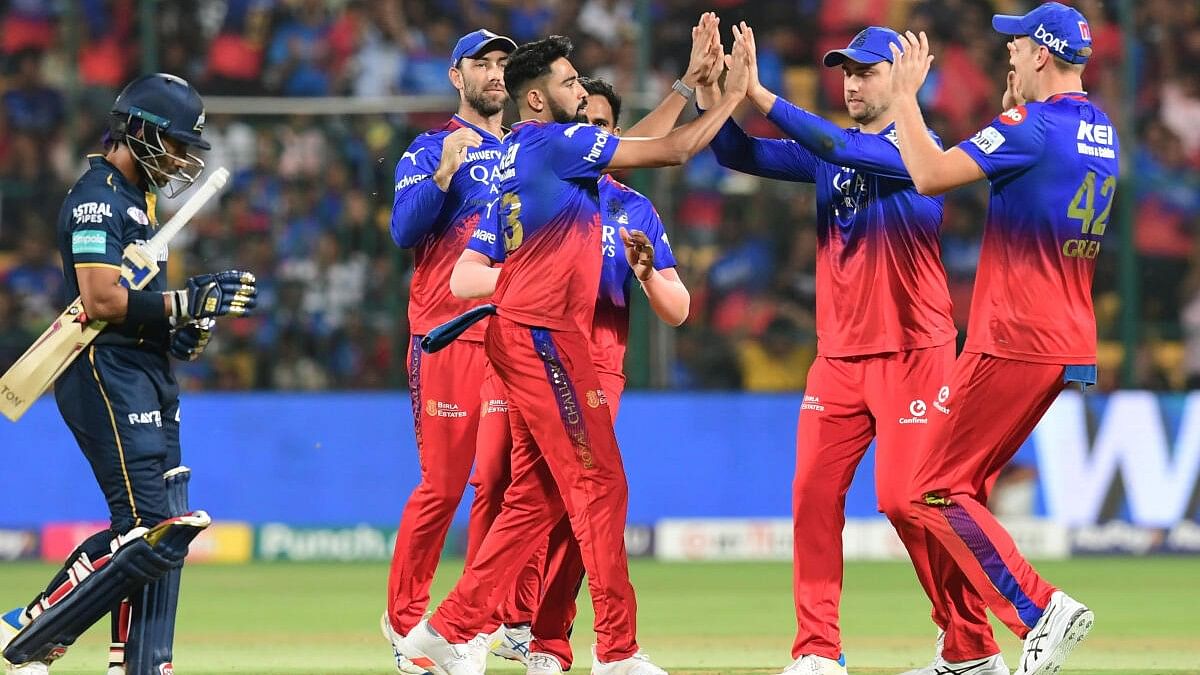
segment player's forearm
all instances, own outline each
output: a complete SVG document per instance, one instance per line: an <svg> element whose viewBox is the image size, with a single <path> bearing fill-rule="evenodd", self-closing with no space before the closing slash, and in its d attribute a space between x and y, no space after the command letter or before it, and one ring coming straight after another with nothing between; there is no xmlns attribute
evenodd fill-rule
<svg viewBox="0 0 1200 675"><path fill-rule="evenodd" d="M668 279L656 269L650 278L641 284L653 311L664 322L672 326L679 326L688 318L690 307L690 294L682 282Z"/></svg>
<svg viewBox="0 0 1200 675"><path fill-rule="evenodd" d="M501 268L487 266L479 262L468 260L461 260L456 263L450 278L450 290L455 297L466 299L486 298L492 295L496 288Z"/></svg>
<svg viewBox="0 0 1200 675"><path fill-rule="evenodd" d="M947 164L942 161L944 154L927 131L921 110L915 98L901 97L893 103L897 114L895 122L900 155L918 193L926 195L939 195L957 186L951 175L943 170Z"/></svg>
<svg viewBox="0 0 1200 675"><path fill-rule="evenodd" d="M661 144L656 163L646 166L665 166L682 165L710 143L726 120L727 121L741 99L725 94L715 107L696 119L674 129L669 134L658 140Z"/></svg>
<svg viewBox="0 0 1200 675"><path fill-rule="evenodd" d="M624 132L627 137L659 137L667 135L675 125L688 102L684 97L672 90L658 105L658 106L635 124Z"/></svg>
<svg viewBox="0 0 1200 675"><path fill-rule="evenodd" d="M763 115L768 115L779 96L760 85L751 88L748 92L747 97Z"/></svg>
<svg viewBox="0 0 1200 675"><path fill-rule="evenodd" d="M431 232L444 203L446 194L434 181L427 179L422 180L397 191L394 200L390 231L394 242L403 249L413 247Z"/></svg>

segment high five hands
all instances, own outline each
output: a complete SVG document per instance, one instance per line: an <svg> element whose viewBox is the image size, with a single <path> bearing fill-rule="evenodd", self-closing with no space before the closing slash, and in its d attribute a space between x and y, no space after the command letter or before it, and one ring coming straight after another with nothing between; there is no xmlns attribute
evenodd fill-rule
<svg viewBox="0 0 1200 675"><path fill-rule="evenodd" d="M901 48L897 47L894 43L889 45L893 58L891 73L892 91L895 96L915 98L927 76L934 57L930 53L929 42L924 30L917 35L909 31L900 35Z"/></svg>

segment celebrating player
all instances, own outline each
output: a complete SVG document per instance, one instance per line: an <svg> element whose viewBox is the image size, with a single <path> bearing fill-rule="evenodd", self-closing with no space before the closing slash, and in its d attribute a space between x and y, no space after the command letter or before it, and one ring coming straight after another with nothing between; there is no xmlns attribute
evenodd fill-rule
<svg viewBox="0 0 1200 675"><path fill-rule="evenodd" d="M858 126L847 130L799 108L764 88L756 77L753 30L746 37L752 59L748 99L792 139L777 140L748 137L736 123L728 121L711 145L719 161L727 167L761 176L816 184L818 205L817 306L818 355L809 373L797 428L797 460L793 488L794 586L797 632L787 673L845 674L838 627L845 497L854 473L873 437L877 439L876 484L880 506L891 516L905 496L906 480L913 470L913 446L924 442L927 422L927 394L945 383L955 354L955 331L938 236L943 210L942 199L917 194L896 146L889 74L897 34L888 28L870 27L857 34L848 47L825 54L825 67L842 67L846 110ZM893 519L933 606L933 620L943 630L934 664L915 673L935 673L937 666L984 675L1008 674L987 620L982 599L969 592L953 603L950 595L966 585L939 545L928 546L923 532L902 519ZM700 105L713 103L718 93L715 86L700 91Z"/></svg>
<svg viewBox="0 0 1200 675"><path fill-rule="evenodd" d="M1083 92L1081 77L1093 45L1087 20L1076 10L1051 1L1022 16L996 15L992 27L1011 38L1007 46L1011 68L1003 102L1006 110L973 137L944 152L928 139L916 97L932 61L926 37L907 34L896 49L892 76L900 151L919 192L935 195L986 177L991 183L991 197L965 348L955 365L950 383L937 394L929 443L919 455L909 497L901 513L938 538L997 617L1025 642L1016 675L1039 675L1057 672L1071 651L1092 628L1093 612L1039 576L980 498L985 479L1008 462L1067 383L1094 384L1096 373L1096 329L1091 292L1095 264L1112 207L1118 172L1118 141L1109 118Z"/></svg>
<svg viewBox="0 0 1200 675"><path fill-rule="evenodd" d="M637 279L655 313L667 324L679 326L687 317L691 297L675 270L675 260L662 222L649 199L606 174L599 179L602 266L599 292L590 333L591 357L601 386L587 395L587 406L607 405L614 422L625 383L623 364L629 325L629 302L633 279ZM534 555L496 615L503 627L493 640L493 653L527 663L528 675L556 675L571 667L573 658L568 636L575 617L575 599L586 572L568 520L564 516L550 533L548 551ZM509 480L511 437L506 414L507 400L494 374L485 385L485 414L480 426L480 441L475 471L471 480L476 492L471 516L480 522L475 531L488 532L483 523L490 524L499 512ZM491 266L505 259L502 234L495 219L483 220L451 276L452 286L487 287L486 282L474 284L469 277L495 278L489 274ZM599 79L580 78L587 97L586 121L618 137L622 135L618 123L622 100L609 83Z"/></svg>
<svg viewBox="0 0 1200 675"><path fill-rule="evenodd" d="M639 652L636 639L636 605L629 577L623 537L627 505L627 484L607 405L598 400L601 384L592 361L586 330L591 326L601 269L601 220L597 181L604 170L681 164L705 146L745 93L747 66L743 40L735 42L727 94L710 114L656 139L621 140L587 122L576 122L586 105L586 94L568 57L572 46L566 38L555 36L521 46L512 55L504 78L523 119L506 138L500 165L501 195L490 217L498 218L506 256L495 282L498 314L488 326L484 343L488 356L509 397L509 415L513 433L512 480L500 512L463 577L430 619L409 633L406 642L451 675L473 675L482 671L476 650L467 642L487 623L524 562L535 552L565 511L580 548L595 610L597 643L592 673L646 675L664 673Z"/></svg>
<svg viewBox="0 0 1200 675"><path fill-rule="evenodd" d="M389 577L387 610L383 619L383 631L393 645L398 670L424 674L424 666L412 664L399 645L427 610L430 588L447 532L470 475L480 414L480 388L486 363L483 346L484 324L473 327L462 338L436 354L423 356L419 343L425 332L469 308L468 304L450 294L450 272L488 204L500 196L492 177L501 154L503 108L508 96L504 84L504 66L516 45L511 39L481 29L460 37L450 57L449 79L459 92L460 108L445 126L418 136L398 161L391 229L393 238L399 246L415 249L415 268L411 285L408 313L412 338L409 348L409 386L422 478L407 501L399 526Z"/></svg>
<svg viewBox="0 0 1200 675"><path fill-rule="evenodd" d="M160 271L143 290L130 290L120 282L124 247L151 239L156 227L153 187L172 197L195 183L205 164L188 150L211 147L201 136L205 115L200 95L186 81L163 72L136 78L118 95L110 114L104 154L89 156L90 168L71 189L59 213L57 234L68 294L81 297L87 320L106 321L107 326L54 384L59 410L91 466L110 509L111 526L85 539L43 591L28 606L7 612L0 621L0 640L9 674L42 675L93 622L114 607L109 673L148 675L171 672L173 637L181 569L189 540L209 523L206 514L189 514L186 487L190 471L180 465L178 388L167 355L188 361L198 357L210 339L216 316L247 314L256 304L255 276L234 270L191 277L183 290L167 291L166 255L158 261Z"/></svg>

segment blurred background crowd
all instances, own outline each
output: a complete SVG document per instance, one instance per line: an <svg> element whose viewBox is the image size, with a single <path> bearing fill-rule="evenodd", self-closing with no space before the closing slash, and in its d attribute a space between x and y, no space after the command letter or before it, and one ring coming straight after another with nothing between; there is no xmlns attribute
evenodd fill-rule
<svg viewBox="0 0 1200 675"><path fill-rule="evenodd" d="M388 234L394 164L414 135L444 122L455 101L446 74L452 43L464 32L485 26L520 42L558 32L574 38L579 72L606 78L637 101L658 99L685 67L692 27L702 10L717 10L724 28L743 18L757 28L760 73L765 85L796 103L846 123L839 70L818 66L825 50L844 47L862 26L877 24L930 32L936 60L921 98L931 125L948 145L968 137L998 113L1007 60L1002 38L989 29L992 12L1023 13L1035 3L1012 0L363 0L0 0L0 369L16 358L65 304L54 233L58 205L98 145L113 96L126 81L150 66L188 78L210 100L208 164L232 170L232 184L172 248L170 273L177 284L190 275L235 265L259 276L264 310L251 320L223 322L210 357L177 369L189 389L309 389L402 387L411 254L394 247ZM1157 0L1129 2L1134 21L1122 23L1116 2L1075 1L1089 19L1096 49L1084 78L1090 94L1119 123L1124 151L1118 209L1099 260L1095 291L1100 334L1102 387L1186 388L1200 381L1200 257L1194 242L1200 223L1200 3ZM707 151L684 167L623 177L656 201L694 300L691 317L678 331L642 330L631 350L631 384L669 388L799 390L814 354L815 205L812 187L762 180L725 171ZM948 195L941 242L958 324L964 332L987 204L986 182ZM240 114L236 96L375 98L407 96L443 97L442 111L328 114L300 105L272 114ZM751 110L738 115L751 134L779 137L779 131ZM637 103L626 103L624 127L635 121Z"/></svg>

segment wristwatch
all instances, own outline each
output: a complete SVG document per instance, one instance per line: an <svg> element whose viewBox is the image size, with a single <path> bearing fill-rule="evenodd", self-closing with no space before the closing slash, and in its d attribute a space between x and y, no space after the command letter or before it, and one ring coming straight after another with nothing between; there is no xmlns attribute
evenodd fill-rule
<svg viewBox="0 0 1200 675"><path fill-rule="evenodd" d="M685 84L681 79L677 79L672 85L671 89L687 100L690 100L695 94L695 89Z"/></svg>

